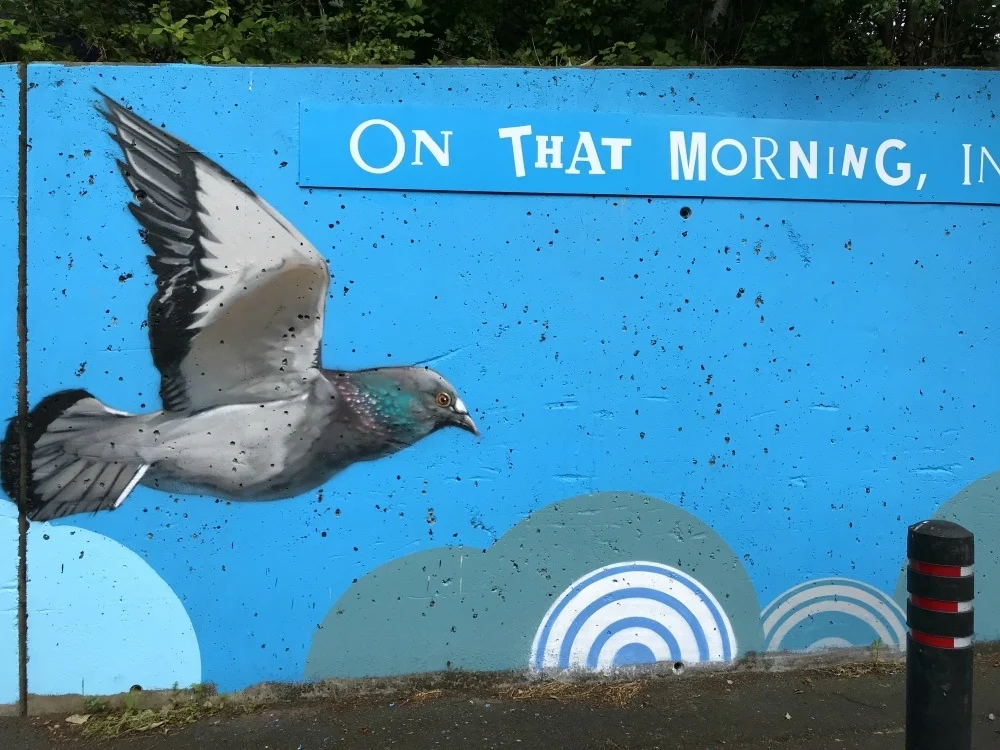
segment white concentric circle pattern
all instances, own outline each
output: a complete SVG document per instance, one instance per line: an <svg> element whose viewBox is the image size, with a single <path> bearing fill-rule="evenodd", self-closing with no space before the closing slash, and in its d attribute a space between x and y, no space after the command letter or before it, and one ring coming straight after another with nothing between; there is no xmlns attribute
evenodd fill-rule
<svg viewBox="0 0 1000 750"><path fill-rule="evenodd" d="M608 565L588 573L571 584L552 604L536 631L529 664L534 671L546 669L604 671L626 666L659 662L726 662L735 658L737 646L734 630L728 617L716 597L697 580L682 571L660 563L644 561L630 561Z"/></svg>
<svg viewBox="0 0 1000 750"><path fill-rule="evenodd" d="M868 646L879 640L889 648L905 650L907 629L905 614L889 596L871 585L848 578L824 578L814 580L792 587L775 598L762 612L761 619L764 636L764 647L766 651L811 650L856 646Z"/></svg>

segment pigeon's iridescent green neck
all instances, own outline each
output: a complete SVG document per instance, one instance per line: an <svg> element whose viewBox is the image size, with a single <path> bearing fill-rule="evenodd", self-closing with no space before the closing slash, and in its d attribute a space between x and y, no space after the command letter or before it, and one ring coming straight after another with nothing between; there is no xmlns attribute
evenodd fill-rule
<svg viewBox="0 0 1000 750"><path fill-rule="evenodd" d="M417 418L415 411L418 404L418 396L405 390L398 381L385 373L375 372L360 372L353 374L352 379L362 395L364 401L378 422L384 425L400 437L422 437L426 430ZM411 435L408 433L421 433Z"/></svg>

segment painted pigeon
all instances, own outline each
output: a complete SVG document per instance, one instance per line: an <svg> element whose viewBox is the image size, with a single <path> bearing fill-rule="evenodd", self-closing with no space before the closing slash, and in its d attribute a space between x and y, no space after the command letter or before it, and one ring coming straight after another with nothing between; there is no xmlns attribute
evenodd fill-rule
<svg viewBox="0 0 1000 750"><path fill-rule="evenodd" d="M129 205L153 254L147 258L156 276L156 289L147 312L152 359L160 374L161 412L135 415L111 409L84 390L65 390L44 398L27 416L27 507L29 519L43 521L77 513L117 508L138 484L166 491L241 501L285 499L315 488L352 463L380 458L405 448L443 427L456 426L478 435L475 424L454 388L439 374L424 367L396 367L351 371L323 370L320 357L329 275L326 261L292 225L248 187L204 155L99 93L105 102L101 112L115 129L111 135L125 154L118 166L135 199ZM12 498L18 497L21 471L20 426L16 417L10 424L0 451L2 488Z"/></svg>

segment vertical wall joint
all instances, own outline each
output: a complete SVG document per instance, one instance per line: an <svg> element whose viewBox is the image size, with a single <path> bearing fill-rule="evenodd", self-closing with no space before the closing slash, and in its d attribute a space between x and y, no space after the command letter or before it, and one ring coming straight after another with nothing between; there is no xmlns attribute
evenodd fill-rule
<svg viewBox="0 0 1000 750"><path fill-rule="evenodd" d="M28 144L27 121L28 65L22 61L18 67L19 89L18 189L17 198L18 233L18 258L17 327L19 368L17 391L17 409L19 428L19 459L20 463L18 493L18 584L19 708L21 715L26 715L28 691L27 678L27 540L28 525L27 510L27 464L28 454L26 421L28 412L27 403L27 164Z"/></svg>

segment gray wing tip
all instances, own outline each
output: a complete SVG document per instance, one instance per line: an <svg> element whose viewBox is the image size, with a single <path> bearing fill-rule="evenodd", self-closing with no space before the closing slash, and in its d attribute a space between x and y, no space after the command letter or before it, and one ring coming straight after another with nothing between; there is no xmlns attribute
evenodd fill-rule
<svg viewBox="0 0 1000 750"><path fill-rule="evenodd" d="M127 144L120 138L121 124L127 121L128 110L94 85L93 89L102 100L93 104L95 110L112 126L113 130L106 131L109 137L124 151Z"/></svg>
<svg viewBox="0 0 1000 750"><path fill-rule="evenodd" d="M197 150L173 134L163 126L157 126L128 107L120 103L95 86L93 90L103 101L94 102L94 107L113 128L108 134L124 152L137 146L136 139L144 141L147 146L172 151L176 156L201 157L210 163L215 164Z"/></svg>
<svg viewBox="0 0 1000 750"><path fill-rule="evenodd" d="M120 103L98 88L93 87L94 91L101 97L101 101L93 103L95 108L119 133L123 127L141 131L148 131L157 135L162 138L179 141L163 128L155 125L142 117L126 106Z"/></svg>
<svg viewBox="0 0 1000 750"><path fill-rule="evenodd" d="M111 121L112 117L122 112L128 112L125 108L103 91L94 86L93 91L100 97L101 101L94 103L94 107L102 116Z"/></svg>
<svg viewBox="0 0 1000 750"><path fill-rule="evenodd" d="M113 104L113 99L106 93L101 89L96 86L91 86L92 90L100 97L107 102L112 102Z"/></svg>

